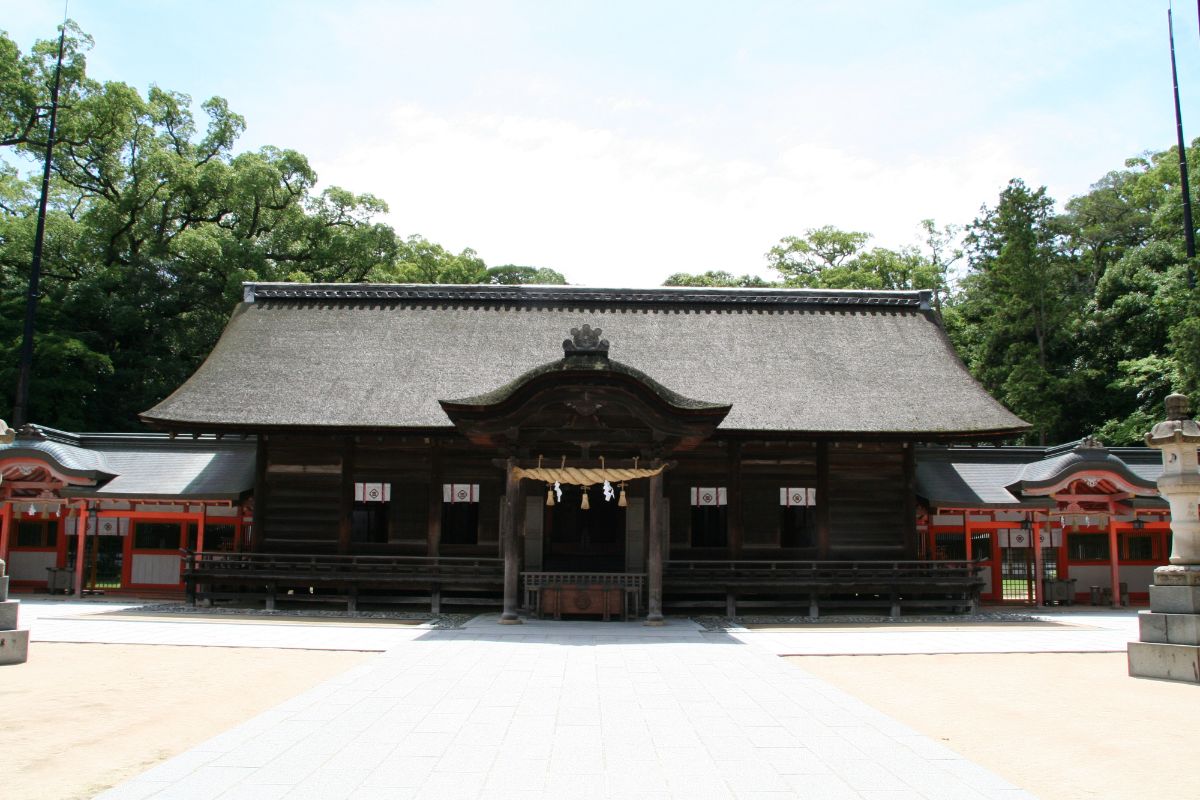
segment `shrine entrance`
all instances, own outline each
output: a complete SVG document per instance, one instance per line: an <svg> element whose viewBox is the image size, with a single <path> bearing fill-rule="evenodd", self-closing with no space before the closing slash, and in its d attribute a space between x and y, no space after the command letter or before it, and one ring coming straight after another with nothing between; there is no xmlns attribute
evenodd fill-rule
<svg viewBox="0 0 1200 800"><path fill-rule="evenodd" d="M643 584L647 624L662 624L662 563L664 552L662 474L670 455L694 448L709 437L729 412L729 404L684 398L633 367L609 359L609 341L600 338L601 331L584 324L563 341L563 358L536 368L485 394L438 402L457 430L475 445L508 456L492 462L505 470L506 486L500 524L501 548L504 558L504 608L500 623L517 624L520 587L524 583L527 607L560 615L570 607L582 613L640 614ZM627 484L648 480L637 512L627 514ZM543 525L530 525L530 511L546 498L540 518ZM524 511L524 541L519 545L517 525ZM626 544L633 532L638 536L635 546ZM645 564L644 571L628 563L632 560Z"/></svg>
<svg viewBox="0 0 1200 800"><path fill-rule="evenodd" d="M546 507L543 560L543 569L555 571L622 572L625 567L626 528L626 507L621 507L614 492L607 500L602 486L586 487L565 485L561 487L561 496L553 507ZM586 492L588 499L587 509L583 507L583 497Z"/></svg>

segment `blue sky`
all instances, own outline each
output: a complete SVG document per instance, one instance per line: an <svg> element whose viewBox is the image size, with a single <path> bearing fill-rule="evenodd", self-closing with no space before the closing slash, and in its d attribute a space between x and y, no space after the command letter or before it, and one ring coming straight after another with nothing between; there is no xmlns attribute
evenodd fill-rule
<svg viewBox="0 0 1200 800"><path fill-rule="evenodd" d="M1131 157L1174 143L1165 2L1141 0L762 2L572 2L568 0L461 2L71 0L69 13L97 42L88 59L92 76L145 89L152 83L202 99L222 95L249 123L240 147L287 146L307 155L324 183L378 195L390 204L389 222L403 235L419 233L454 250L472 246L490 264L514 263L553 267L580 285L656 285L671 272L716 269L767 274L763 254L782 237L827 224L874 234L873 244L896 247L915 242L921 218L964 225L1015 176L1047 188L1062 203ZM1186 133L1200 135L1200 45L1194 2L1175 8ZM62 14L62 0L0 0L0 25L23 48L52 34Z"/></svg>

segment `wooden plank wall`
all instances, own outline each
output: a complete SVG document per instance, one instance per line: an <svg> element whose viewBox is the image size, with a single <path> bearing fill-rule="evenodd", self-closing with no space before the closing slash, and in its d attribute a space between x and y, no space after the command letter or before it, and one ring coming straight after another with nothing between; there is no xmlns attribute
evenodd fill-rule
<svg viewBox="0 0 1200 800"><path fill-rule="evenodd" d="M847 559L902 558L908 556L906 542L916 520L904 517L911 505L906 469L907 448L904 443L852 443L840 442L830 445L828 458L829 482L828 497L830 524L829 559Z"/></svg>

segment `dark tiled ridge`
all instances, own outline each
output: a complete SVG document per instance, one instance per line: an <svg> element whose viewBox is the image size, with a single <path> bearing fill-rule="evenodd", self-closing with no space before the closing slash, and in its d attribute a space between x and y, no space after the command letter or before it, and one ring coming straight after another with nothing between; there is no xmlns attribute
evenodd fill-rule
<svg viewBox="0 0 1200 800"><path fill-rule="evenodd" d="M645 290L578 287L462 285L354 284L305 284L247 283L246 300L329 301L476 303L530 305L617 305L653 308L670 307L738 307L761 306L808 307L866 307L886 309L928 309L929 293L920 291L857 291L789 289L714 289L670 288Z"/></svg>

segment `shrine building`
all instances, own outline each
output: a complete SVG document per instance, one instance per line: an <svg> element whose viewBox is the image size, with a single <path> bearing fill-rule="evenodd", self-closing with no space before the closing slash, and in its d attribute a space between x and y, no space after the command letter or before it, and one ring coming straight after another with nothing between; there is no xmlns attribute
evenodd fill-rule
<svg viewBox="0 0 1200 800"><path fill-rule="evenodd" d="M69 434L29 425L0 450L0 547L18 587L96 588L187 593L205 599L427 604L436 611L455 604L500 607L502 623L519 621L518 614L636 616L657 624L665 609L795 607L816 615L832 608L967 609L982 600L1020 602L1093 600L1093 585L1112 603L1143 599L1145 566L1165 559L1170 521L1154 487L1155 453L1083 443L1062 449L996 447L1029 427L983 391L955 354L926 292L671 288L630 290L565 287L247 283L243 298L209 357L184 385L141 417L160 433L129 435Z"/></svg>

